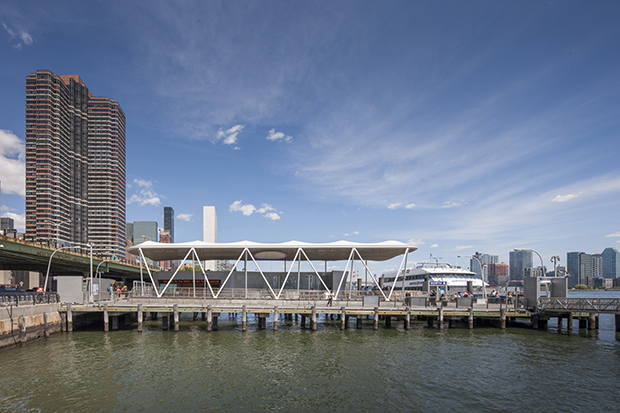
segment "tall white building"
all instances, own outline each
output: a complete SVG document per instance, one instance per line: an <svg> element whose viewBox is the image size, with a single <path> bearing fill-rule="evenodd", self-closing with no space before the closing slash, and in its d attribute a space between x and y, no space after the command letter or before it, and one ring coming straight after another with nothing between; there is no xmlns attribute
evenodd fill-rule
<svg viewBox="0 0 620 413"><path fill-rule="evenodd" d="M203 242L216 243L217 241L217 218L215 208L214 206L203 206ZM214 260L210 261L205 261L205 270L217 270L217 261Z"/></svg>

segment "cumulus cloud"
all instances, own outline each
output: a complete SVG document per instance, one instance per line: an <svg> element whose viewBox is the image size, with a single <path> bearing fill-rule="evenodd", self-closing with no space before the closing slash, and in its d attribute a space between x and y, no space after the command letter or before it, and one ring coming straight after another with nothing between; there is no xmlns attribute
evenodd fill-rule
<svg viewBox="0 0 620 413"><path fill-rule="evenodd" d="M440 246L438 244L434 244L429 247L431 248L437 248Z"/></svg>
<svg viewBox="0 0 620 413"><path fill-rule="evenodd" d="M25 146L24 142L9 130L0 130L0 175L2 182L2 191L7 194L15 194L25 196Z"/></svg>
<svg viewBox="0 0 620 413"><path fill-rule="evenodd" d="M283 132L275 132L275 129L272 128L269 132L269 133L266 139L272 141L277 141L281 140L288 143L292 142L292 137L284 134Z"/></svg>
<svg viewBox="0 0 620 413"><path fill-rule="evenodd" d="M27 46L32 44L34 40L32 36L28 33L24 31L19 31L17 32L13 30L4 23L2 23L5 30L9 35L12 39L16 39L19 41L13 45L14 48L20 50L22 49L23 45Z"/></svg>
<svg viewBox="0 0 620 413"><path fill-rule="evenodd" d="M262 216L271 220L278 220L281 218L280 213L276 213L277 209L268 204L262 204L260 208L256 208L253 204L243 204L241 199L232 203L229 207L229 212L241 212L245 216L249 216L256 212L257 214L261 214Z"/></svg>
<svg viewBox="0 0 620 413"><path fill-rule="evenodd" d="M407 209L412 209L416 207L416 204L412 203L407 205L404 207Z"/></svg>
<svg viewBox="0 0 620 413"><path fill-rule="evenodd" d="M152 188L152 181L147 180L141 179L134 179L133 183L141 188L138 192L132 195L127 202L128 204L135 203L139 204L141 206L158 206L161 204L160 195L155 192Z"/></svg>
<svg viewBox="0 0 620 413"><path fill-rule="evenodd" d="M579 194L568 194L566 195L557 195L554 199L553 197L552 202L565 202L571 200L580 196Z"/></svg>
<svg viewBox="0 0 620 413"><path fill-rule="evenodd" d="M182 213L177 215L177 219L179 219L188 222L193 222L192 219L192 218L194 214L190 214Z"/></svg>
<svg viewBox="0 0 620 413"><path fill-rule="evenodd" d="M237 138L238 134L242 131L245 126L240 124L236 125L225 131L224 132L221 128L217 133L216 137L218 141L223 139L223 144L232 145L237 143ZM236 150L240 149L239 147L235 147Z"/></svg>
<svg viewBox="0 0 620 413"><path fill-rule="evenodd" d="M388 204L388 209L393 210L398 208L403 203L398 202L397 203L393 203L389 205Z"/></svg>

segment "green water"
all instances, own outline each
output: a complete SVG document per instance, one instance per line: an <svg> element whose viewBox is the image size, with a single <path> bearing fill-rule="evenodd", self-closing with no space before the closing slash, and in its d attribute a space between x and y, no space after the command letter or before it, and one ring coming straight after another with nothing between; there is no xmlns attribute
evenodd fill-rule
<svg viewBox="0 0 620 413"><path fill-rule="evenodd" d="M96 330L54 335L50 339L31 342L25 346L0 351L0 411L121 412L232 411L351 411L558 411L617 411L620 404L620 341L616 340L613 316L601 316L601 330L592 333L576 329L572 334L551 324L546 332L519 327L509 328L505 331L491 327L457 328L440 331L416 323L410 331L403 330L400 322L387 329L372 330L372 321L365 322L364 329L340 331L338 322L321 321L317 332L303 329L296 323L279 321L279 331L256 330L251 317L250 331L240 332L240 320L222 314L219 331L207 332L205 322L181 321L181 332L161 331L160 322L147 322L144 332L138 333L134 325L125 330L106 333Z"/></svg>

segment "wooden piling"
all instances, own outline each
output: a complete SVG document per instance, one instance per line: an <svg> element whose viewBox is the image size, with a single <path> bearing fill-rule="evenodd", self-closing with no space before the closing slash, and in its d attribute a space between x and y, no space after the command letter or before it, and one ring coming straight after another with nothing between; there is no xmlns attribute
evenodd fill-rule
<svg viewBox="0 0 620 413"><path fill-rule="evenodd" d="M405 320L404 327L405 330L409 330L410 328L411 316L410 307L407 307L407 312Z"/></svg>
<svg viewBox="0 0 620 413"><path fill-rule="evenodd" d="M620 331L620 314L616 314L615 317L615 329L616 333L619 333Z"/></svg>
<svg viewBox="0 0 620 413"><path fill-rule="evenodd" d="M568 331L572 331L573 329L573 314L571 313L569 313L567 319L567 329Z"/></svg>
<svg viewBox="0 0 620 413"><path fill-rule="evenodd" d="M474 318L473 307L471 307L469 308L468 325L470 330L472 330L474 327Z"/></svg>
<svg viewBox="0 0 620 413"><path fill-rule="evenodd" d="M104 303L103 317L104 327L104 332L109 332L109 321L108 304L106 303Z"/></svg>
<svg viewBox="0 0 620 413"><path fill-rule="evenodd" d="M61 320L61 333L65 333L67 328L66 313L65 314L64 312L60 314Z"/></svg>
<svg viewBox="0 0 620 413"><path fill-rule="evenodd" d="M311 321L311 327L312 331L316 331L317 329L317 319L316 306L312 306Z"/></svg>
<svg viewBox="0 0 620 413"><path fill-rule="evenodd" d="M244 331L244 333L247 329L247 309L246 305L243 305L242 308L242 331Z"/></svg>
<svg viewBox="0 0 620 413"><path fill-rule="evenodd" d="M180 331L179 330L179 319L178 304L174 304L173 309L174 330L176 332Z"/></svg>
<svg viewBox="0 0 620 413"><path fill-rule="evenodd" d="M374 330L378 330L379 316L379 311L378 307L374 307L374 313L373 328Z"/></svg>
<svg viewBox="0 0 620 413"><path fill-rule="evenodd" d="M500 310L500 328L502 329L506 329L506 309L503 307L501 307Z"/></svg>
<svg viewBox="0 0 620 413"><path fill-rule="evenodd" d="M212 307L213 306L209 305L207 307L207 331L210 332L212 331L213 325L213 318Z"/></svg>
<svg viewBox="0 0 620 413"><path fill-rule="evenodd" d="M115 331L119 329L119 317L118 315L114 315L113 317L112 315L112 330Z"/></svg>
<svg viewBox="0 0 620 413"><path fill-rule="evenodd" d="M19 334L18 339L20 344L25 344L27 340L27 333L25 319L23 316L19 316L18 320L18 324Z"/></svg>
<svg viewBox="0 0 620 413"><path fill-rule="evenodd" d="M44 318L44 338L49 338L50 333L49 333L48 314L49 313L45 313L43 314Z"/></svg>
<svg viewBox="0 0 620 413"><path fill-rule="evenodd" d="M341 330L345 330L347 328L346 323L346 309L345 307L341 307Z"/></svg>
<svg viewBox="0 0 620 413"><path fill-rule="evenodd" d="M438 327L441 331L444 327L444 317L443 306L439 306L441 307L438 307Z"/></svg>
<svg viewBox="0 0 620 413"><path fill-rule="evenodd" d="M67 318L67 332L72 332L73 330L73 321L72 316L71 305L69 302L67 305L67 312L66 310Z"/></svg>
<svg viewBox="0 0 620 413"><path fill-rule="evenodd" d="M138 304L137 315L138 328L138 332L142 332L143 328L143 309L142 304Z"/></svg>

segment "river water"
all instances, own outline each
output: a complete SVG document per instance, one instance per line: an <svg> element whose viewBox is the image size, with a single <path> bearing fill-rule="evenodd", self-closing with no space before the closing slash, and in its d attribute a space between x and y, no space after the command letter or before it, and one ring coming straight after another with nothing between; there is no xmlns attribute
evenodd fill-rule
<svg viewBox="0 0 620 413"><path fill-rule="evenodd" d="M358 331L352 321L350 329L341 332L339 322L321 320L316 332L300 328L298 324L279 322L279 331L257 330L251 318L248 332L241 332L240 320L222 314L219 331L207 332L205 322L181 321L181 332L161 331L161 322L145 322L145 332L138 333L135 326L105 334L98 329L57 335L19 347L0 350L0 411L87 412L264 411L312 412L317 411L367 412L388 411L460 412L553 411L618 411L620 404L620 344L615 335L614 316L600 315L600 330L591 333L576 327L572 334L551 322L545 332L522 327L510 327L504 331L490 327L433 329L420 322L405 332L401 322L393 322L391 329L373 330L370 320ZM618 296L618 293L589 293L585 296Z"/></svg>

